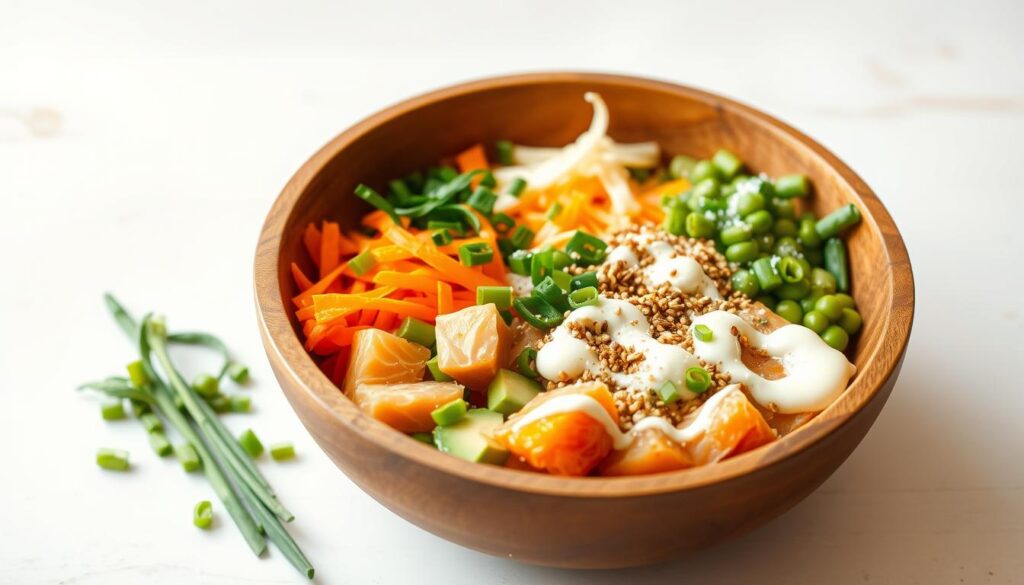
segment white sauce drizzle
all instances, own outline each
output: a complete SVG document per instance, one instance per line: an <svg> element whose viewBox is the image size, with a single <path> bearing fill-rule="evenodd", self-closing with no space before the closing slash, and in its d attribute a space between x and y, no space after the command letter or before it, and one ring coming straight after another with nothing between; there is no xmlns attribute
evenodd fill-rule
<svg viewBox="0 0 1024 585"><path fill-rule="evenodd" d="M533 285L531 277L510 272L506 273L506 281L513 289L515 296L520 297L530 296L533 290Z"/></svg>
<svg viewBox="0 0 1024 585"><path fill-rule="evenodd" d="M530 423L555 415L576 412L581 412L604 426L605 430L612 439L614 449L619 450L627 448L639 433L651 429L657 429L672 440L684 444L698 438L707 431L715 410L720 402L733 393L741 391L738 385L734 384L724 388L706 401L696 413L689 424L682 428L673 427L664 417L648 417L641 420L628 431L622 432L616 423L602 405L593 398L584 394L568 394L554 398L542 404L518 418L513 424L512 431L517 432Z"/></svg>
<svg viewBox="0 0 1024 585"><path fill-rule="evenodd" d="M552 334L551 340L539 350L536 361L537 371L548 380L565 381L576 379L585 371L609 375L618 386L643 390L656 390L669 381L675 384L683 399L691 399L695 395L686 390L684 378L686 369L699 365L697 359L683 348L659 342L649 334L649 322L638 308L626 301L599 297L598 304L576 309ZM567 325L578 322L607 323L607 332L613 341L642 354L645 358L636 364L635 373L612 372L601 363L596 354L586 342L573 336Z"/></svg>
<svg viewBox="0 0 1024 585"><path fill-rule="evenodd" d="M714 299L720 299L721 296L713 280L706 275L698 262L691 257L678 254L669 243L662 241L650 241L649 236L643 244L650 255L654 257L654 262L641 269L647 286L655 287L665 282L687 294L699 294ZM612 263L620 261L631 267L639 265L639 259L635 251L629 246L623 245L610 249L605 262Z"/></svg>
<svg viewBox="0 0 1024 585"><path fill-rule="evenodd" d="M705 361L719 364L719 369L730 374L732 381L744 384L756 401L762 405L774 404L779 412L787 414L821 411L834 401L843 391L856 370L843 353L827 345L816 333L801 325L786 325L767 335L761 333L737 315L724 311L714 311L693 319L692 327L702 324L710 328L713 334L712 341L702 341L694 336L694 352ZM741 360L741 346L738 338L731 333L733 328L746 337L753 346L763 349L768 355L781 361L786 373L785 377L774 380L765 379L748 368Z"/></svg>

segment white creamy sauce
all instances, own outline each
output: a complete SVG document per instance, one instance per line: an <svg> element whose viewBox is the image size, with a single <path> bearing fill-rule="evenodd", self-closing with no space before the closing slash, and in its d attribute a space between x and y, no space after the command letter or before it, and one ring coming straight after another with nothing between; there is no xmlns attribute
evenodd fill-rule
<svg viewBox="0 0 1024 585"><path fill-rule="evenodd" d="M517 274L509 271L506 275L506 281L513 289L515 296L520 297L530 296L533 290L533 286L531 277Z"/></svg>
<svg viewBox="0 0 1024 585"><path fill-rule="evenodd" d="M711 341L702 341L694 336L694 352L705 361L720 364L719 369L730 374L732 381L742 383L758 403L765 405L774 404L779 412L787 414L819 411L824 409L842 393L856 369L841 352L827 345L816 333L801 325L786 325L767 335L758 331L737 315L724 311L714 311L693 319L692 326L704 325L711 329L713 336ZM753 346L764 350L768 355L781 361L786 373L785 377L774 380L765 379L748 368L741 360L741 347L739 339L731 333L733 328L746 337Z"/></svg>
<svg viewBox="0 0 1024 585"><path fill-rule="evenodd" d="M687 425L682 428L676 428L662 417L648 417L641 420L627 432L622 432L616 423L600 403L591 397L583 394L568 394L549 400L518 418L513 424L512 431L517 432L530 423L555 415L576 412L583 413L602 425L613 440L613 449L620 450L627 448L639 433L651 429L657 429L669 438L681 444L697 439L708 429L716 408L725 398L736 392L742 392L737 384L733 384L724 388L706 401Z"/></svg>
<svg viewBox="0 0 1024 585"><path fill-rule="evenodd" d="M688 368L699 365L697 359L683 348L659 342L650 335L648 321L638 308L626 301L599 297L598 304L577 309L552 333L551 340L539 350L536 361L538 372L547 379L557 381L568 381L578 378L585 370L597 374L607 374L618 386L643 390L656 390L669 381L675 384L683 399L691 399L694 395L686 390L684 375ZM636 371L632 373L612 372L602 365L593 349L586 342L574 337L568 327L570 323L607 323L607 332L613 341L643 355L644 359L636 364Z"/></svg>
<svg viewBox="0 0 1024 585"><path fill-rule="evenodd" d="M678 254L670 243L660 241L645 241L646 251L655 259L652 263L642 269L647 286L655 287L665 282L687 294L699 294L714 299L720 299L721 296L713 280L706 275L698 262L691 257ZM607 263L623 262L628 266L637 266L640 262L636 253L630 246L618 246L609 251L606 259Z"/></svg>

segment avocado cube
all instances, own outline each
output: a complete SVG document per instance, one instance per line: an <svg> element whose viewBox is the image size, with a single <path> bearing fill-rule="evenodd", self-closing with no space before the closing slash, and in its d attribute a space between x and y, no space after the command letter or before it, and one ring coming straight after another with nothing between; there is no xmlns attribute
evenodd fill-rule
<svg viewBox="0 0 1024 585"><path fill-rule="evenodd" d="M540 393L541 388L538 382L512 371L501 368L488 387L487 396L488 409L505 415L509 415L519 411L531 400Z"/></svg>
<svg viewBox="0 0 1024 585"><path fill-rule="evenodd" d="M490 438L490 433L503 423L502 414L485 409L474 409L467 412L465 417L452 425L436 427L433 432L435 446L441 451L468 461L503 465L508 456L508 452Z"/></svg>

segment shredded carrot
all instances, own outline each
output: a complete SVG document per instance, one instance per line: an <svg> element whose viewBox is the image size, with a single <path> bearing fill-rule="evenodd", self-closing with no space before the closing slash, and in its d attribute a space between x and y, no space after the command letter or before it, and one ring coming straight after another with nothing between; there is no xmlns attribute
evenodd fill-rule
<svg viewBox="0 0 1024 585"><path fill-rule="evenodd" d="M397 318L394 313L386 311L379 311L373 325L374 328L385 330L390 330L394 328Z"/></svg>
<svg viewBox="0 0 1024 585"><path fill-rule="evenodd" d="M461 173L463 173L474 170L487 169L489 168L485 150L482 144L477 144L456 155L456 163ZM474 188L479 184L483 177L478 175L473 178L471 183Z"/></svg>
<svg viewBox="0 0 1024 585"><path fill-rule="evenodd" d="M325 221L323 225L320 250L320 276L321 278L333 270L339 265L340 259L340 228L338 224L334 222Z"/></svg>
<svg viewBox="0 0 1024 585"><path fill-rule="evenodd" d="M443 281L437 281L437 314L446 314L454 311L454 304L453 291L451 285Z"/></svg>
<svg viewBox="0 0 1024 585"><path fill-rule="evenodd" d="M343 234L339 234L339 251L342 256L345 256L357 254L359 251L357 244Z"/></svg>
<svg viewBox="0 0 1024 585"><path fill-rule="evenodd" d="M442 253L431 243L426 243L421 241L407 231L397 226L393 226L384 231L385 236L396 244L405 248L427 264L441 272L446 280L474 290L478 286L501 286L502 282L474 271L468 267Z"/></svg>
<svg viewBox="0 0 1024 585"><path fill-rule="evenodd" d="M291 273L294 281L297 287L300 291L304 291L314 285L312 281L304 274L299 266L295 262L291 262Z"/></svg>
<svg viewBox="0 0 1024 585"><path fill-rule="evenodd" d="M372 254L378 263L387 263L414 258L414 255L409 251L397 245L384 245L379 247L374 248Z"/></svg>
<svg viewBox="0 0 1024 585"><path fill-rule="evenodd" d="M395 271L380 271L374 277L373 282L382 285L388 285L417 291L430 294L436 294L438 279L432 277L428 275L418 274L417 271L411 273Z"/></svg>
<svg viewBox="0 0 1024 585"><path fill-rule="evenodd" d="M321 260L320 256L321 248L321 234L317 227L312 223L307 225L303 235L303 242L307 252L314 263L319 267Z"/></svg>
<svg viewBox="0 0 1024 585"><path fill-rule="evenodd" d="M386 298L375 298L362 295L350 294L325 294L312 296L317 324L327 324L358 310L373 309L395 313L403 317L410 316L426 321L433 321L437 314L434 309L410 302Z"/></svg>
<svg viewBox="0 0 1024 585"><path fill-rule="evenodd" d="M378 310L367 309L360 312L360 316L357 322L357 325L366 326L371 326L374 322L378 314Z"/></svg>

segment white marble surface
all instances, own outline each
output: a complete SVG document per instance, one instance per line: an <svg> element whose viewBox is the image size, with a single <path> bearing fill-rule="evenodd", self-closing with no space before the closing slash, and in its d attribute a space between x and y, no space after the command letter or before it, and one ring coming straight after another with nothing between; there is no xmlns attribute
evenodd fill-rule
<svg viewBox="0 0 1024 585"><path fill-rule="evenodd" d="M0 503L0 583L301 583L279 553L256 561L221 510L216 529L204 534L190 525L191 505L213 495L204 481L152 456L135 422L103 424L95 400L75 393L76 382L109 374L131 358L130 349L104 314L100 294L115 290L132 308L165 311L177 327L202 327L223 333L253 369L255 414L228 418L233 429L251 425L267 440L293 439L301 456L293 464L261 464L297 518L292 531L317 567L319 583L1020 583L1024 572L1024 388L1018 375L1024 317L1015 295L1024 289L1019 257L1024 195L1018 186L1024 128L1024 5L1018 2L560 2L557 7L524 0L485 10L482 3L425 3L413 9L384 1L296 3L246 2L1 2L0 8L0 255L4 272L0 289ZM542 68L609 70L666 78L723 92L764 108L812 134L852 165L882 197L905 234L916 274L919 310L902 377L872 433L833 478L786 516L747 537L684 561L641 570L597 573L538 569L478 554L440 540L392 515L352 485L313 444L274 385L257 336L250 286L251 258L260 223L279 189L305 158L338 131L386 104L439 85L482 76ZM91 460L98 445L129 448L136 466L130 474L104 473Z"/></svg>

